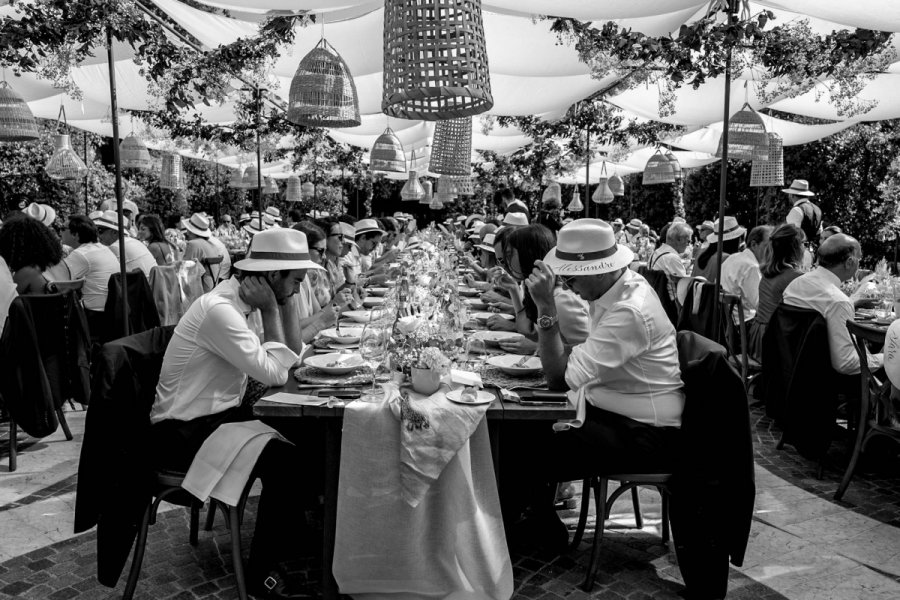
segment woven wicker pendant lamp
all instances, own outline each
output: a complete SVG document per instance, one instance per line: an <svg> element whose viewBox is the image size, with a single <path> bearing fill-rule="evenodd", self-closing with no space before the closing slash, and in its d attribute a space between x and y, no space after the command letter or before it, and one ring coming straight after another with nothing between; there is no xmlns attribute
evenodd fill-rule
<svg viewBox="0 0 900 600"><path fill-rule="evenodd" d="M471 116L485 112L493 106L480 0L385 0L383 57L384 55L382 112L395 117L430 121Z"/></svg>
<svg viewBox="0 0 900 600"><path fill-rule="evenodd" d="M332 45L323 38L301 61L291 82L287 114L287 119L296 124L311 127L323 127L338 128L359 126L361 122L360 117L358 96L354 80L346 63Z"/></svg>
<svg viewBox="0 0 900 600"><path fill-rule="evenodd" d="M615 197L608 183L609 179L606 174L606 165L604 160L601 166L601 175L599 178L597 187L592 195L591 200L597 204L608 204L612 202Z"/></svg>
<svg viewBox="0 0 900 600"><path fill-rule="evenodd" d="M131 134L123 139L119 146L120 162L122 168L126 168L142 170L148 170L152 165L152 160L148 149L140 137Z"/></svg>
<svg viewBox="0 0 900 600"><path fill-rule="evenodd" d="M656 153L652 155L646 164L643 174L642 185L648 185L672 183L676 181L673 165L663 153L661 149L657 149Z"/></svg>
<svg viewBox="0 0 900 600"><path fill-rule="evenodd" d="M431 182L427 180L422 182L423 196L419 200L419 204L430 205L433 199L433 186Z"/></svg>
<svg viewBox="0 0 900 600"><path fill-rule="evenodd" d="M434 173L455 176L467 176L471 174L472 130L472 121L470 117L456 119L444 120L438 122L435 127L429 170Z"/></svg>
<svg viewBox="0 0 900 600"><path fill-rule="evenodd" d="M610 189L614 196L624 196L624 181L616 172L611 176L610 176L607 183Z"/></svg>
<svg viewBox="0 0 900 600"><path fill-rule="evenodd" d="M250 165L245 170L242 179L242 188L247 189L258 189L259 185L258 170L256 165Z"/></svg>
<svg viewBox="0 0 900 600"><path fill-rule="evenodd" d="M267 195L277 194L279 190L277 185L272 178L268 176L264 178L264 185L262 190L262 194Z"/></svg>
<svg viewBox="0 0 900 600"><path fill-rule="evenodd" d="M299 177L295 175L292 175L288 177L286 185L285 200L288 202L298 202L302 200L301 189L301 182Z"/></svg>
<svg viewBox="0 0 900 600"><path fill-rule="evenodd" d="M407 172L406 165L405 155L402 144L394 133L392 129L388 126L384 132L377 138L370 153L370 169L374 171L397 172Z"/></svg>
<svg viewBox="0 0 900 600"><path fill-rule="evenodd" d="M417 201L421 199L425 193L423 188L417 177L417 172L411 169L409 172L407 181L402 188L400 194L403 201ZM410 167L414 169L416 157L413 149L410 160Z"/></svg>
<svg viewBox="0 0 900 600"><path fill-rule="evenodd" d="M75 180L84 178L88 171L86 165L71 147L69 134L56 134L54 138L54 153L45 167L46 174L55 180ZM57 126L61 123L66 131L68 130L64 106L60 106Z"/></svg>
<svg viewBox="0 0 900 600"><path fill-rule="evenodd" d="M474 195L474 183L471 177L467 176L447 176L451 186L450 189L452 194L459 196L470 196Z"/></svg>
<svg viewBox="0 0 900 600"><path fill-rule="evenodd" d="M671 150L672 149L667 149L664 155L669 162L672 168L673 174L676 180L683 178L683 172L680 163L677 158Z"/></svg>
<svg viewBox="0 0 900 600"><path fill-rule="evenodd" d="M231 176L227 185L231 188L236 188L241 189L243 186L243 167L239 167L232 172Z"/></svg>
<svg viewBox="0 0 900 600"><path fill-rule="evenodd" d="M566 210L570 212L580 212L584 210L584 206L581 200L580 192L577 185L574 191L572 199L568 205Z"/></svg>
<svg viewBox="0 0 900 600"><path fill-rule="evenodd" d="M26 102L12 90L5 80L0 82L0 142L28 142L38 140L40 136L36 120Z"/></svg>
<svg viewBox="0 0 900 600"><path fill-rule="evenodd" d="M159 187L165 189L178 190L184 188L182 166L182 157L178 154L165 153L162 157L160 180Z"/></svg>
<svg viewBox="0 0 900 600"><path fill-rule="evenodd" d="M728 152L729 158L745 160L751 160L755 159L766 160L768 156L768 147L769 141L766 135L767 132L762 118L746 101L742 108L732 116L728 123L729 139L729 145ZM722 138L720 138L716 156L722 158Z"/></svg>
<svg viewBox="0 0 900 600"><path fill-rule="evenodd" d="M782 137L778 134L770 131L767 135L769 140L768 149L768 156L767 160L754 159L752 162L750 184L751 187L778 186L784 185L783 150L783 142Z"/></svg>
<svg viewBox="0 0 900 600"><path fill-rule="evenodd" d="M561 188L559 183L555 182L550 182L543 192L541 200L543 204L556 203L557 205L561 205Z"/></svg>

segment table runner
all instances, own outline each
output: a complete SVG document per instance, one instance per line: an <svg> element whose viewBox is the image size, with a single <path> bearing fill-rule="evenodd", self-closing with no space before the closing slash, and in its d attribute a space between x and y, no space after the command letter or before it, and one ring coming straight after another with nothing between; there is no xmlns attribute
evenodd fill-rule
<svg viewBox="0 0 900 600"><path fill-rule="evenodd" d="M337 525L333 573L341 592L363 600L390 599L459 598L506 600L511 596L513 589L511 564L505 538L486 424L483 418L474 433L449 462L415 508L404 500L401 479L401 423L392 412L390 399L374 403L356 402L348 404L344 414L337 512Z"/></svg>

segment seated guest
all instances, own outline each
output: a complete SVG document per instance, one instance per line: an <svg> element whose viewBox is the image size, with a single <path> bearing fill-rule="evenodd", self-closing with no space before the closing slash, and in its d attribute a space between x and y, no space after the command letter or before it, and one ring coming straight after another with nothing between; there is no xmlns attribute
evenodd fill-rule
<svg viewBox="0 0 900 600"><path fill-rule="evenodd" d="M666 242L662 244L654 252L647 266L652 270L665 272L669 277L670 281L669 289L671 298L675 299L675 288L678 280L688 276L681 256L686 250L690 243L692 233L691 229L685 222L674 222L667 227L666 234Z"/></svg>
<svg viewBox="0 0 900 600"><path fill-rule="evenodd" d="M322 269L310 260L306 237L299 231L277 228L259 233L253 238L247 258L234 264L241 274L225 281L195 301L177 325L165 353L150 418L153 453L158 467L186 471L203 443L221 424L252 420L250 403L242 403L250 377L265 386L284 385L301 349L296 311L284 308L304 280L308 270ZM310 543L310 533L305 525L302 498L310 489L310 479L297 472L311 458L289 444L276 440L267 444L255 465L263 486L247 572L248 591L256 597L295 597L286 592L281 596L270 594L265 584L295 585L287 579L281 564L298 555L298 545ZM246 316L259 312L262 330L252 331Z"/></svg>
<svg viewBox="0 0 900 600"><path fill-rule="evenodd" d="M150 214L144 216L141 221L138 236L140 240L146 244L149 251L156 261L157 265L161 266L172 264L179 259L180 254L176 246L165 237L162 221L158 215Z"/></svg>
<svg viewBox="0 0 900 600"><path fill-rule="evenodd" d="M380 270L373 265L374 261L372 255L385 233L376 219L363 219L354 224L356 249L358 254L359 268L357 276L363 275L369 283L376 284L385 281L388 276L380 274ZM393 250L386 253L379 259L383 261L388 258L393 258L397 252Z"/></svg>
<svg viewBox="0 0 900 600"><path fill-rule="evenodd" d="M627 244L628 236L625 230L624 224L621 218L617 218L612 222L612 226L614 231L617 244L623 245Z"/></svg>
<svg viewBox="0 0 900 600"><path fill-rule="evenodd" d="M186 246L183 255L183 260L192 260L200 263L204 258L214 258L222 255L222 250L210 241L211 233L208 220L199 213L194 213L188 221L184 221ZM204 273L204 289L212 289L214 282L219 279L218 275L221 270L222 262L218 265L211 265L209 273ZM227 248L224 253L227 254Z"/></svg>
<svg viewBox="0 0 900 600"><path fill-rule="evenodd" d="M62 233L62 242L74 249L63 261L68 269L68 280L85 279L82 289L82 300L89 322L93 319L101 319L106 304L110 275L121 272L117 257L107 247L99 242L97 226L86 215L73 215L69 217L68 227Z"/></svg>
<svg viewBox="0 0 900 600"><path fill-rule="evenodd" d="M824 243L824 241L833 235L843 233L842 229L836 225L831 225L824 228L819 235L819 244Z"/></svg>
<svg viewBox="0 0 900 600"><path fill-rule="evenodd" d="M222 215L222 223L217 228L215 234L218 237L227 239L236 235L237 234L237 230L232 221L232 217L228 214ZM248 219L249 221L249 214Z"/></svg>
<svg viewBox="0 0 900 600"><path fill-rule="evenodd" d="M784 291L784 303L791 306L816 310L826 319L832 367L838 372L846 375L857 375L860 371L859 360L845 323L854 318L855 311L853 303L840 288L840 284L854 276L859 268L862 252L858 240L845 234L835 234L827 239L819 248L817 253L818 265L814 270L798 277L788 284ZM882 353L867 353L870 368L874 371L881 366L883 359Z"/></svg>
<svg viewBox="0 0 900 600"><path fill-rule="evenodd" d="M572 389L584 424L557 433L545 426L520 431L509 460L515 464L500 466L504 477L512 469L508 483L503 481L504 518L516 518L516 499L523 498L534 509L529 535L540 538L549 551L565 549L569 537L555 512L551 502L556 481L569 481L606 473L665 473L674 468L684 400L675 331L655 293L644 278L628 267L635 257L628 247L616 244L612 226L598 219L578 219L560 229L557 245L534 268L525 283L535 303L541 362L551 389ZM555 300L557 280L592 306L590 332L585 342L567 349L560 332L560 319Z"/></svg>
<svg viewBox="0 0 900 600"><path fill-rule="evenodd" d="M149 278L150 270L158 264L150 251L141 241L126 235L123 239L125 252L125 259L126 271L131 271L139 269ZM107 246L118 260L120 252L118 218L116 211L105 211L102 215L94 220L98 230L98 236L101 243ZM127 218L123 222L124 228L128 229Z"/></svg>
<svg viewBox="0 0 900 600"><path fill-rule="evenodd" d="M738 252L746 230L740 226L735 218L726 216L724 220L723 240L719 242L718 237L718 223L715 224L715 229L707 238L709 245L700 254L697 258L692 273L692 277L703 277L711 283L715 283L719 271L717 255L719 244L722 246L722 262L730 255Z"/></svg>
<svg viewBox="0 0 900 600"><path fill-rule="evenodd" d="M509 212L504 217L501 224L506 227L510 227L514 228L519 227L523 227L529 225L529 222L527 214L523 212Z"/></svg>
<svg viewBox="0 0 900 600"><path fill-rule="evenodd" d="M178 250L179 254L183 254L186 246L186 242L184 234L184 224L180 214L172 214L167 217L167 227L164 232L166 239Z"/></svg>
<svg viewBox="0 0 900 600"><path fill-rule="evenodd" d="M273 206L269 206L265 209L263 217L267 216L266 215L270 216L273 222L271 227L281 227L282 219L280 211L277 207Z"/></svg>
<svg viewBox="0 0 900 600"><path fill-rule="evenodd" d="M769 321L776 308L782 303L784 290L793 280L802 275L800 268L804 251L805 234L796 225L782 224L773 231L766 247L760 267L762 278L759 284L759 299L756 313L747 330L748 340L748 354L756 361L761 362L763 337Z"/></svg>
<svg viewBox="0 0 900 600"><path fill-rule="evenodd" d="M759 285L761 277L759 266L762 259L772 230L771 226L764 225L755 227L748 234L746 247L743 251L731 255L723 261L721 271L721 286L724 292L739 296L742 302L745 321L749 321L755 316L759 300Z"/></svg>
<svg viewBox="0 0 900 600"><path fill-rule="evenodd" d="M40 221L26 215L28 211L24 214L20 213L7 220L0 229L0 253L11 273L18 295L51 293L52 287L43 272L63 260L62 245L50 229Z"/></svg>
<svg viewBox="0 0 900 600"><path fill-rule="evenodd" d="M26 215L35 219L47 227L52 227L56 219L56 212L50 205L31 202L22 212Z"/></svg>

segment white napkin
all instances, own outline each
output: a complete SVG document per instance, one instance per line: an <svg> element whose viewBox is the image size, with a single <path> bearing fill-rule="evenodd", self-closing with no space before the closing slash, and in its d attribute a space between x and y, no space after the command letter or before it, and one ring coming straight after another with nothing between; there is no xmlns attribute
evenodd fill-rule
<svg viewBox="0 0 900 600"><path fill-rule="evenodd" d="M455 369L451 369L450 378L451 383L464 386L473 386L479 389L484 388L481 376L477 373Z"/></svg>
<svg viewBox="0 0 900 600"><path fill-rule="evenodd" d="M586 418L587 390L591 387L591 384L582 385L577 391L571 391L567 392L568 399L572 403L576 410L576 415L575 419L567 420L560 420L552 425L553 431L565 431L572 428L578 428L582 427Z"/></svg>

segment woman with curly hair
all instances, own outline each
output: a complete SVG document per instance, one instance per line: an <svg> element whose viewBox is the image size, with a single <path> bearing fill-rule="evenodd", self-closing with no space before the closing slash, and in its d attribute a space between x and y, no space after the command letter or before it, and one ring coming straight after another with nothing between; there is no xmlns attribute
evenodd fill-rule
<svg viewBox="0 0 900 600"><path fill-rule="evenodd" d="M59 240L49 228L33 218L22 215L6 221L0 229L0 254L6 262L11 272L19 294L40 294L49 293L48 281L44 276L44 271L60 262L63 257L62 245Z"/></svg>

